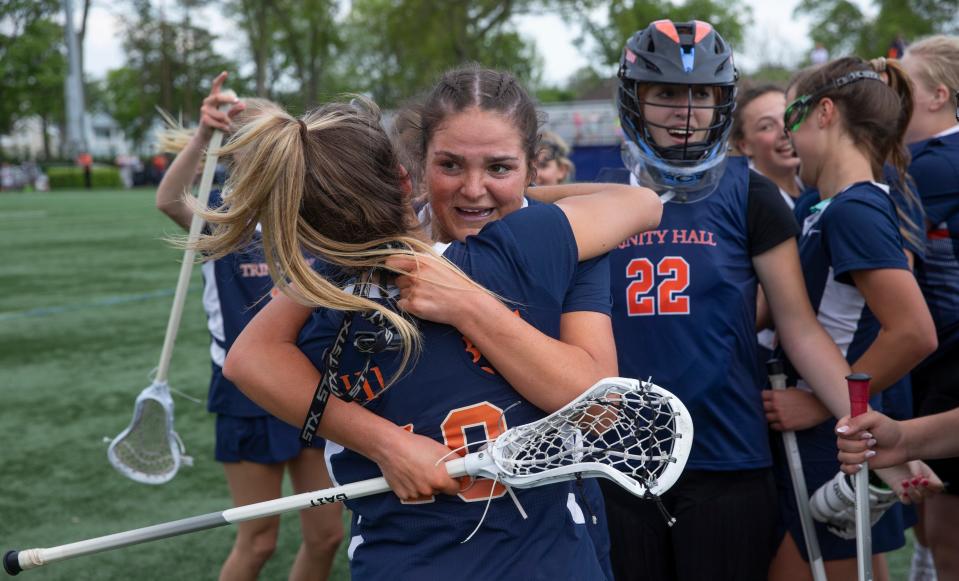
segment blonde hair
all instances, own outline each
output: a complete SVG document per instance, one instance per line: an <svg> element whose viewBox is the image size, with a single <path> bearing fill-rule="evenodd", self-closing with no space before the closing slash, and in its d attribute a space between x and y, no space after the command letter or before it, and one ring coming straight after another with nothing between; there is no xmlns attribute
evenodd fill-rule
<svg viewBox="0 0 959 581"><path fill-rule="evenodd" d="M157 135L156 149L158 153L177 154L184 149L194 136L197 130L196 128L187 128L182 125L182 118L174 119L172 115L161 108L156 108L167 127ZM280 109L279 105L269 100L261 98L244 98L243 102L247 107L233 119L235 125L240 126L244 125L260 113L266 111Z"/></svg>
<svg viewBox="0 0 959 581"><path fill-rule="evenodd" d="M390 383L396 380L420 347L420 335L414 323L389 307L359 295L347 293L314 269L307 257L316 257L354 274L374 269L390 269L383 264L388 256L405 253L419 260L429 257L437 258L476 288L482 288L434 251L431 246L411 233L417 228L399 169L399 159L379 121L379 110L373 102L358 96L349 103L330 103L298 119L278 108L264 112L239 129L220 153L240 155L225 188L224 204L217 210L208 210L193 203L194 210L214 226L212 234L201 237L195 247L210 259L217 259L248 245L253 239L257 224L261 225L261 240L264 258L275 286L302 304L352 312L376 312L398 331L403 341L403 361Z"/></svg>
<svg viewBox="0 0 959 581"><path fill-rule="evenodd" d="M916 57L919 71L914 81L921 84L928 90L934 90L941 84L947 87L949 94L949 99L955 109L958 105L956 93L959 89L959 36L934 35L923 39L914 43L907 47L905 55Z"/></svg>

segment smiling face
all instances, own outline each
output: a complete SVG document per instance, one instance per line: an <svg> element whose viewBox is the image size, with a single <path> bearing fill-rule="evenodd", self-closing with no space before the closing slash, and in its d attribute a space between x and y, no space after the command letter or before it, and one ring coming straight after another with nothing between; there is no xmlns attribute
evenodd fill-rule
<svg viewBox="0 0 959 581"><path fill-rule="evenodd" d="M509 118L498 113L473 108L449 116L436 130L427 146L426 159L426 178L434 220L434 234L440 241L464 240L466 236L477 234L486 224L504 217L522 206L525 189L529 182L528 160L523 148L520 133Z"/></svg>
<svg viewBox="0 0 959 581"><path fill-rule="evenodd" d="M786 97L782 92L772 91L761 95L748 103L742 111L743 131L743 138L737 145L742 152L752 159L757 170L764 175L779 175L796 171L800 163L791 142L785 134L783 118L786 106Z"/></svg>
<svg viewBox="0 0 959 581"><path fill-rule="evenodd" d="M535 163L537 171L536 176L536 185L543 186L557 185L564 182L569 172L568 168L560 163L549 151L540 151L536 159Z"/></svg>
<svg viewBox="0 0 959 581"><path fill-rule="evenodd" d="M662 147L681 146L687 143L706 141L708 133L707 129L712 122L716 102L715 93L712 87L658 84L643 85L640 90L643 103L643 113L650 135L657 145Z"/></svg>

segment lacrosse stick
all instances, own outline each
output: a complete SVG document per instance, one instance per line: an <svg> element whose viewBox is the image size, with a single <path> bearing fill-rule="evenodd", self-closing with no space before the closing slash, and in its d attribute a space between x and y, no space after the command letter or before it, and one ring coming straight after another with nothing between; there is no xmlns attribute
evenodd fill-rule
<svg viewBox="0 0 959 581"><path fill-rule="evenodd" d="M174 345L180 323L193 266L195 252L192 248L193 243L199 238L204 222L197 214L192 217L188 238L188 247L184 253L173 303L157 370L150 386L142 390L135 402L133 417L128 427L112 440L107 451L108 460L121 474L135 481L146 484L163 484L174 477L182 463L189 463L189 458L183 455L185 448L173 427L174 407L167 378ZM214 129L207 151L206 159L197 195L197 199L201 207L206 207L211 189L217 162L218 151L222 143L223 133ZM225 104L220 110L228 110L230 106Z"/></svg>
<svg viewBox="0 0 959 581"><path fill-rule="evenodd" d="M783 431L782 436L787 460L804 538L806 550L814 581L827 581L824 565L809 505L809 497L795 433L791 431ZM775 390L786 390L786 377L782 361L774 358L766 362L771 387Z"/></svg>
<svg viewBox="0 0 959 581"><path fill-rule="evenodd" d="M507 430L482 450L445 463L450 477L472 476L496 479L509 486L528 488L587 477L606 477L635 495L644 498L656 498L675 483L685 466L692 443L693 427L690 415L678 398L652 383L620 378L608 378L599 382L566 406L541 420ZM3 567L10 575L62 560L211 528L381 493L390 491L385 478L380 477L323 490L295 495L54 547L6 552Z"/></svg>
<svg viewBox="0 0 959 581"><path fill-rule="evenodd" d="M855 521L857 553L857 569L859 581L872 581L872 558L869 489L869 471L865 461L855 477L856 511ZM866 412L868 408L870 375L862 373L855 373L847 376L850 399L850 416L855 417Z"/></svg>

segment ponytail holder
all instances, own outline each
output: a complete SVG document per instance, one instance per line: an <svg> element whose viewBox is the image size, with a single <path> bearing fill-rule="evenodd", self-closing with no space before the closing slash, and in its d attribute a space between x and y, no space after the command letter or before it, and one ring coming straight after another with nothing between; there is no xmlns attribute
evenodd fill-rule
<svg viewBox="0 0 959 581"><path fill-rule="evenodd" d="M870 61L870 64L874 71L881 73L887 71L887 61L886 57L878 57Z"/></svg>
<svg viewBox="0 0 959 581"><path fill-rule="evenodd" d="M305 144L308 140L308 129L306 123L301 119L296 119L299 126L300 134L302 140Z"/></svg>

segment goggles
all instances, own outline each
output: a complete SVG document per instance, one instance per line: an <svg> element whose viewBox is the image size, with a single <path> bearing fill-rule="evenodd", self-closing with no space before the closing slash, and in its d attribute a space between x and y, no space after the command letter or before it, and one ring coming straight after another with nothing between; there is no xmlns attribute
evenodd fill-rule
<svg viewBox="0 0 959 581"><path fill-rule="evenodd" d="M797 98L787 106L784 115L784 125L787 131L792 132L797 131L815 104L817 99L827 92L861 80L869 79L883 82L882 78L877 72L866 70L851 72L830 82L809 94Z"/></svg>

